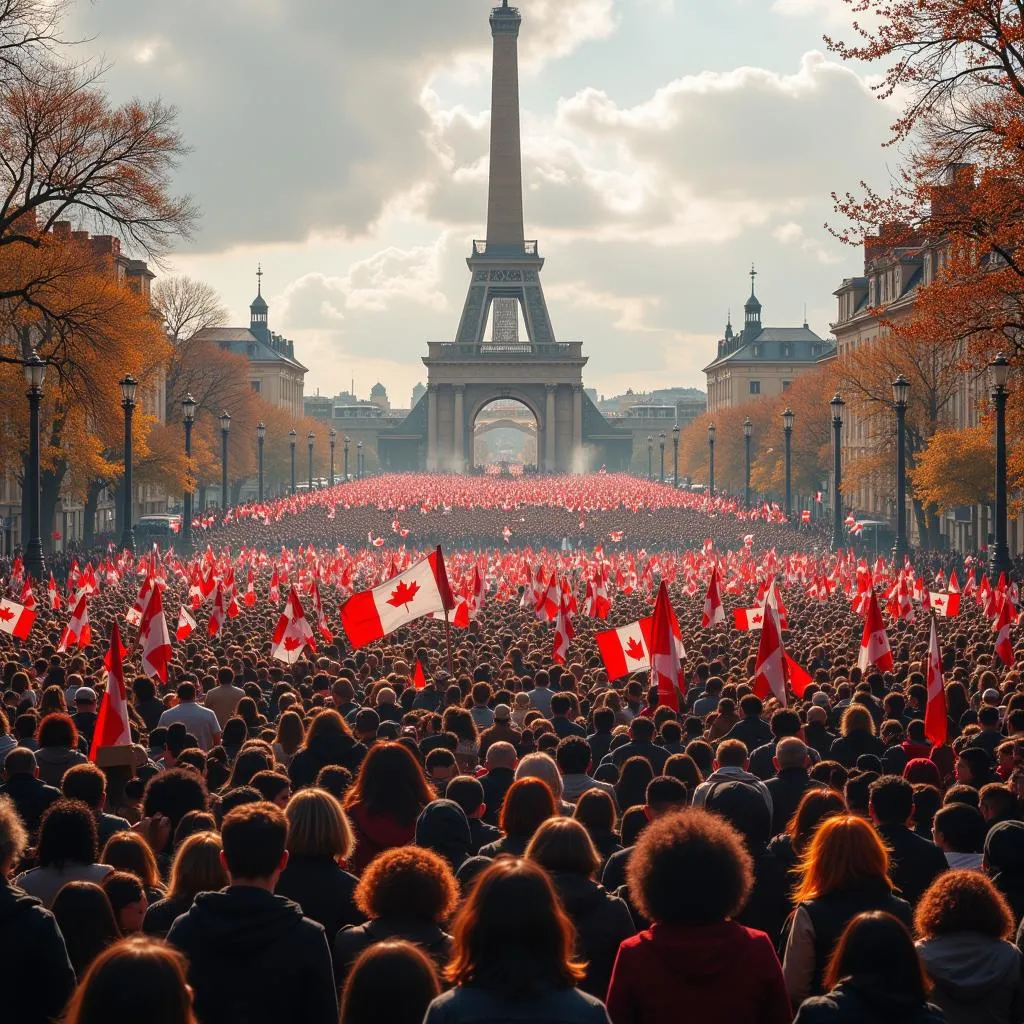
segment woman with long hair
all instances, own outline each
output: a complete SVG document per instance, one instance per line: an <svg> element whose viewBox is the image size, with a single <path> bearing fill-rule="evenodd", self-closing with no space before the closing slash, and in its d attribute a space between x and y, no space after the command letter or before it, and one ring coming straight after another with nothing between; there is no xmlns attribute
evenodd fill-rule
<svg viewBox="0 0 1024 1024"><path fill-rule="evenodd" d="M458 738L455 755L461 772L472 773L479 763L479 735L476 724L471 713L466 709L458 707L450 707L444 711L442 721L442 731L454 733Z"/></svg>
<svg viewBox="0 0 1024 1024"><path fill-rule="evenodd" d="M356 774L366 753L366 747L355 738L344 718L334 709L324 709L309 721L302 746L294 754L289 765L289 776L294 790L314 785L319 771L327 765L339 765Z"/></svg>
<svg viewBox="0 0 1024 1024"><path fill-rule="evenodd" d="M156 858L145 839L136 832L120 832L112 836L105 845L100 858L102 863L109 865L113 869L132 873L138 877L146 889L147 900L151 903L163 899L166 894Z"/></svg>
<svg viewBox="0 0 1024 1024"><path fill-rule="evenodd" d="M868 708L862 704L855 703L847 707L843 713L840 724L840 735L832 744L829 751L829 759L837 761L849 770L855 767L859 756L863 754L872 754L880 758L885 752L885 745L877 738L875 722Z"/></svg>
<svg viewBox="0 0 1024 1024"><path fill-rule="evenodd" d="M275 738L272 745L275 757L280 765L287 769L294 756L303 744L305 737L305 727L301 717L296 711L288 710L283 712L279 718Z"/></svg>
<svg viewBox="0 0 1024 1024"><path fill-rule="evenodd" d="M793 1024L943 1024L945 1018L940 1010L928 1002L929 984L907 927L893 916L882 912L869 912L856 916L845 929L829 962L823 981L828 994L804 1000Z"/></svg>
<svg viewBox="0 0 1024 1024"><path fill-rule="evenodd" d="M1020 952L1014 942L1014 916L1002 895L983 873L972 870L952 870L939 875L923 895L916 909L914 923L918 938L917 947L927 974L933 984L932 998L944 1013L949 1024L1017 1024L1024 1019L1024 989L1021 976L1022 961Z"/></svg>
<svg viewBox="0 0 1024 1024"><path fill-rule="evenodd" d="M186 982L186 965L183 955L162 942L143 936L136 936L121 941L110 947L95 960L82 980L67 1009L63 1024L110 1024L114 1021L129 1021L143 1019L149 1024L197 1024L192 1008L191 991Z"/></svg>
<svg viewBox="0 0 1024 1024"><path fill-rule="evenodd" d="M222 846L219 834L214 831L192 833L176 849L166 897L150 905L143 922L143 932L158 937L164 937L177 917L187 912L199 893L220 891L230 883L221 859Z"/></svg>
<svg viewBox="0 0 1024 1024"><path fill-rule="evenodd" d="M654 777L654 772L650 762L646 757L636 756L629 758L623 763L618 781L614 787L618 806L623 809L644 804L647 786Z"/></svg>
<svg viewBox="0 0 1024 1024"><path fill-rule="evenodd" d="M577 801L573 813L573 818L581 823L586 830L600 857L603 865L614 854L623 849L616 827L617 821L615 802L605 790L591 789L582 794Z"/></svg>
<svg viewBox="0 0 1024 1024"><path fill-rule="evenodd" d="M89 758L78 749L79 737L77 729L71 717L65 713L53 712L42 718L36 736L38 747L36 751L36 759L39 770L39 779L45 783L59 788L65 772L74 765L87 763Z"/></svg>
<svg viewBox="0 0 1024 1024"><path fill-rule="evenodd" d="M434 797L417 761L405 746L399 743L376 743L369 750L347 795L344 806L354 830L357 843L349 865L354 874L360 874L374 857L385 850L412 842L415 836L415 825L421 811Z"/></svg>
<svg viewBox="0 0 1024 1024"><path fill-rule="evenodd" d="M242 748L235 760L228 780L223 788L224 792L248 785L254 775L262 771L272 770L273 766L273 758L262 746Z"/></svg>
<svg viewBox="0 0 1024 1024"><path fill-rule="evenodd" d="M499 826L503 833L502 838L482 847L479 852L481 856L495 858L503 854L519 857L524 854L531 838L543 822L556 814L555 798L547 784L539 778L528 777L516 780L505 794L499 818Z"/></svg>
<svg viewBox="0 0 1024 1024"><path fill-rule="evenodd" d="M121 936L110 901L106 893L100 886L90 882L70 882L63 886L53 903L52 912L63 937L71 963L78 978L82 978L90 965L98 956Z"/></svg>
<svg viewBox="0 0 1024 1024"><path fill-rule="evenodd" d="M800 878L793 895L795 910L790 922L783 963L787 989L795 1007L809 996L822 994L825 967L845 927L858 913L884 910L911 927L912 913L909 904L893 895L893 885L889 876L889 855L874 828L864 819L849 814L826 818L818 827L800 862Z"/></svg>
<svg viewBox="0 0 1024 1024"><path fill-rule="evenodd" d="M454 951L444 976L455 988L432 1001L423 1024L445 1024L456 1019L461 1024L483 1024L499 1020L557 1021L561 1024L608 1024L609 1018L602 1002L576 988L586 970L573 956L573 927L560 906L555 890L545 871L529 860L500 859L481 873L453 923Z"/></svg>
<svg viewBox="0 0 1024 1024"><path fill-rule="evenodd" d="M340 1020L346 1024L380 1024L385 1012L388 1024L421 1024L428 1006L441 992L435 964L414 944L401 940L387 940L376 944L365 950L354 963L342 992L340 1003Z"/></svg>

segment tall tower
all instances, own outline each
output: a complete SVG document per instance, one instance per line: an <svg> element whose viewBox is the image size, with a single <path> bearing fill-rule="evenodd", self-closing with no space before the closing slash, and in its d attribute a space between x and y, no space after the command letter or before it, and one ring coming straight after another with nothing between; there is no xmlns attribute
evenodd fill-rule
<svg viewBox="0 0 1024 1024"><path fill-rule="evenodd" d="M757 273L753 264L750 272L751 282L751 294L744 307L745 316L743 333L744 341L749 343L762 332L762 325L761 320L762 306L755 294L755 281Z"/></svg>
<svg viewBox="0 0 1024 1024"><path fill-rule="evenodd" d="M250 332L265 342L269 344L268 306L261 293L261 287L262 271L260 265L257 272L258 286L257 294L250 306Z"/></svg>
<svg viewBox="0 0 1024 1024"><path fill-rule="evenodd" d="M493 9L490 16L493 49L487 237L474 242L468 264L472 278L456 340L461 344L484 346L488 320L493 310L494 321L490 345L526 349L555 340L539 277L544 261L539 255L536 241L525 239L524 224L518 60L518 39L522 18L520 12L503 0L502 6ZM519 337L520 313L528 335L526 341Z"/></svg>

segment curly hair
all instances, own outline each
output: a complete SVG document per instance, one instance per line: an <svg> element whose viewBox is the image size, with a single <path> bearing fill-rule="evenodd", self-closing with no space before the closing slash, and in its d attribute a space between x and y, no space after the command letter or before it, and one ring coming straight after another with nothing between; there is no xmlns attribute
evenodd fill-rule
<svg viewBox="0 0 1024 1024"><path fill-rule="evenodd" d="M952 870L939 875L921 898L916 909L914 919L915 930L920 938L927 939L956 932L980 933L994 939L1012 940L1015 926L1013 914L1003 896L985 875L973 870Z"/></svg>
<svg viewBox="0 0 1024 1024"><path fill-rule="evenodd" d="M70 749L76 749L78 742L78 734L76 726L69 715L57 712L53 712L45 716L40 723L37 734L37 741L40 748L55 747L64 747Z"/></svg>
<svg viewBox="0 0 1024 1024"><path fill-rule="evenodd" d="M692 808L665 815L648 826L641 835L628 862L627 877L630 896L642 915L656 924L681 925L703 925L715 923L736 916L746 904L754 883L753 862L739 833L725 821L703 809ZM680 885L682 878L700 878L700 885Z"/></svg>
<svg viewBox="0 0 1024 1024"><path fill-rule="evenodd" d="M358 909L370 920L386 917L442 922L450 917L456 908L459 897L458 887L448 863L436 853L420 847L404 846L385 851L373 860L365 870L354 893L354 901Z"/></svg>

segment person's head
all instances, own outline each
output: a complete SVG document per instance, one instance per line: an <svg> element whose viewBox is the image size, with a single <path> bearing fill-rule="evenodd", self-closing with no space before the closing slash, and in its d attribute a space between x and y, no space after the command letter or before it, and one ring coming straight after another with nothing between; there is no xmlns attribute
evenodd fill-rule
<svg viewBox="0 0 1024 1024"><path fill-rule="evenodd" d="M103 809L106 793L106 776L95 764L88 762L72 766L66 771L61 781L61 790L66 799L82 801L95 813Z"/></svg>
<svg viewBox="0 0 1024 1024"><path fill-rule="evenodd" d="M515 774L517 780L525 778L538 778L546 783L556 801L561 799L563 788L562 778L554 759L546 753L537 752L524 756L517 766Z"/></svg>
<svg viewBox="0 0 1024 1024"><path fill-rule="evenodd" d="M1015 793L1009 785L992 782L983 787L980 792L979 807L987 824L1018 818L1018 803Z"/></svg>
<svg viewBox="0 0 1024 1024"><path fill-rule="evenodd" d="M790 837L794 852L799 855L805 851L820 823L830 817L845 814L847 810L845 802L841 796L833 790L825 788L814 788L806 791L787 825L786 832Z"/></svg>
<svg viewBox="0 0 1024 1024"><path fill-rule="evenodd" d="M54 802L42 816L37 856L39 867L55 867L61 870L67 864L93 864L97 857L97 837L95 820L88 807L81 802L62 799Z"/></svg>
<svg viewBox="0 0 1024 1024"><path fill-rule="evenodd" d="M747 718L759 718L763 713L764 708L761 699L752 694L748 694L740 700L739 705L742 715Z"/></svg>
<svg viewBox="0 0 1024 1024"><path fill-rule="evenodd" d="M887 775L881 777L871 784L869 791L869 810L874 821L880 825L907 825L913 814L913 787L909 781L894 775Z"/></svg>
<svg viewBox="0 0 1024 1024"><path fill-rule="evenodd" d="M472 986L495 992L504 998L513 999L555 988L573 987L584 975L584 965L573 959L574 931L560 904L547 873L531 860L499 859L478 876L453 925L454 948L451 961L445 972L446 979L456 986Z"/></svg>
<svg viewBox="0 0 1024 1024"><path fill-rule="evenodd" d="M134 936L116 943L99 955L81 980L63 1019L66 1024L109 1024L113 1021L137 1019L139 1013L140 993L144 993L147 1024L197 1024L192 1009L191 991L186 981L186 963L182 954L165 943L144 936Z"/></svg>
<svg viewBox="0 0 1024 1024"><path fill-rule="evenodd" d="M288 823L288 835L286 847L290 856L342 861L350 859L355 846L355 841L349 821L338 800L325 790L317 788L307 788L293 795L284 810Z"/></svg>
<svg viewBox="0 0 1024 1024"><path fill-rule="evenodd" d="M28 845L29 837L19 814L13 802L7 795L0 796L0 881L10 876L21 859Z"/></svg>
<svg viewBox="0 0 1024 1024"><path fill-rule="evenodd" d="M940 808L936 813L933 820L933 837L937 846L945 852L964 853L982 853L986 829L984 818L980 810L967 804L959 803L950 803Z"/></svg>
<svg viewBox="0 0 1024 1024"><path fill-rule="evenodd" d="M702 809L691 808L663 816L648 826L639 838L627 865L627 879L631 898L645 918L657 924L696 926L716 923L735 916L746 903L753 885L753 864L741 837L726 821ZM679 885L679 878L701 878L700 885Z"/></svg>
<svg viewBox="0 0 1024 1024"><path fill-rule="evenodd" d="M279 745L286 754L290 755L294 753L301 747L305 737L305 730L302 719L298 713L288 709L279 718L275 739L275 743Z"/></svg>
<svg viewBox="0 0 1024 1024"><path fill-rule="evenodd" d="M221 857L222 844L220 835L214 831L205 831L189 835L176 850L170 873L168 896L172 898L192 900L201 892L218 891L229 884L229 878Z"/></svg>
<svg viewBox="0 0 1024 1024"><path fill-rule="evenodd" d="M774 757L774 764L778 771L793 769L805 768L809 761L809 749L801 740L792 734L779 740Z"/></svg>
<svg viewBox="0 0 1024 1024"><path fill-rule="evenodd" d="M221 858L232 884L268 886L272 889L288 860L286 846L288 823L284 813L275 805L261 801L237 806L225 816L221 829L222 847Z"/></svg>
<svg viewBox="0 0 1024 1024"><path fill-rule="evenodd" d="M442 789L449 781L457 776L459 772L458 762L453 752L445 748L438 747L429 751L425 760L425 767L427 776L430 782Z"/></svg>
<svg viewBox="0 0 1024 1024"><path fill-rule="evenodd" d="M441 992L435 964L414 944L399 940L386 940L372 945L359 956L350 969L340 1000L340 1019L346 1024L380 1024L385 1006L388 1024L422 1024L429 1003Z"/></svg>
<svg viewBox="0 0 1024 1024"><path fill-rule="evenodd" d="M411 752L402 743L386 742L371 746L360 766L355 782L346 796L345 807L349 810L358 804L371 816L388 816L408 825L412 825L424 807L434 798L420 767Z"/></svg>
<svg viewBox="0 0 1024 1024"><path fill-rule="evenodd" d="M586 740L580 736L566 736L559 743L556 749L556 761L559 769L563 775L583 774L587 772L590 766L592 757L590 747Z"/></svg>
<svg viewBox="0 0 1024 1024"><path fill-rule="evenodd" d="M748 766L748 753L746 745L740 740L736 739L729 740L727 739L718 744L715 753L715 768L724 768L728 767L744 769Z"/></svg>
<svg viewBox="0 0 1024 1024"><path fill-rule="evenodd" d="M887 913L877 911L856 915L845 928L828 962L823 981L826 990L833 989L843 982L869 980L873 987L892 996L911 1000L918 1005L925 1002L930 987L911 935L906 926L895 917Z"/></svg>
<svg viewBox="0 0 1024 1024"><path fill-rule="evenodd" d="M147 842L140 834L129 831L116 833L110 837L101 852L101 862L119 870L135 874L146 888L152 890L162 890L161 876L155 855Z"/></svg>
<svg viewBox="0 0 1024 1024"><path fill-rule="evenodd" d="M209 798L204 781L196 772L183 768L164 771L154 776L147 782L143 796L143 815L147 817L163 816L169 818L173 832L187 811L208 811Z"/></svg>
<svg viewBox="0 0 1024 1024"><path fill-rule="evenodd" d="M76 749L78 741L78 732L70 716L63 713L55 712L45 716L40 723L37 735L38 744L40 748L59 748Z"/></svg>
<svg viewBox="0 0 1024 1024"><path fill-rule="evenodd" d="M363 873L354 894L355 906L369 919L400 919L440 924L450 918L458 902L458 887L448 862L436 852L416 846L403 846L386 850L371 861Z"/></svg>
<svg viewBox="0 0 1024 1024"><path fill-rule="evenodd" d="M445 788L445 798L457 804L463 811L468 819L481 818L486 810L485 797L483 786L474 776L461 775L452 779Z"/></svg>
<svg viewBox="0 0 1024 1024"><path fill-rule="evenodd" d="M855 733L865 733L875 735L875 725L874 720L868 708L860 704L851 704L844 712L841 720L840 729L841 735L845 737Z"/></svg>
<svg viewBox="0 0 1024 1024"><path fill-rule="evenodd" d="M961 751L955 765L955 778L958 783L968 785L980 790L985 785L992 780L992 770L991 760L987 751L979 747L967 747Z"/></svg>
<svg viewBox="0 0 1024 1024"><path fill-rule="evenodd" d="M607 791L594 788L583 793L576 802L573 817L583 825L591 836L608 833L615 829L616 821L616 809L614 801Z"/></svg>
<svg viewBox="0 0 1024 1024"><path fill-rule="evenodd" d="M581 823L571 818L556 817L547 820L540 826L528 845L525 856L542 867L551 874L570 874L592 879L602 861L587 831Z"/></svg>
<svg viewBox="0 0 1024 1024"><path fill-rule="evenodd" d="M120 931L125 935L141 931L144 917L148 908L148 901L144 885L137 876L129 872L115 870L106 875L102 881L101 885L109 900Z"/></svg>
<svg viewBox="0 0 1024 1024"><path fill-rule="evenodd" d="M485 767L490 771L498 769L514 770L517 762L517 755L515 747L511 743L504 741L499 741L489 745L485 759Z"/></svg>
<svg viewBox="0 0 1024 1024"><path fill-rule="evenodd" d="M539 778L525 778L516 780L506 793L501 809L499 823L503 832L509 836L528 839L532 837L543 821L553 816L556 812L555 800L548 785Z"/></svg>
<svg viewBox="0 0 1024 1024"><path fill-rule="evenodd" d="M794 902L815 899L828 894L871 884L890 890L893 886L889 879L889 857L885 847L872 826L862 818L851 815L837 815L821 822L800 862L800 880L794 895Z"/></svg>
<svg viewBox="0 0 1024 1024"><path fill-rule="evenodd" d="M55 898L51 909L63 937L69 958L77 976L83 977L90 964L109 946L120 938L121 934L110 900L102 887L94 883L82 881L71 881L62 886Z"/></svg>
<svg viewBox="0 0 1024 1024"><path fill-rule="evenodd" d="M915 931L919 939L925 940L948 934L965 933L985 936L991 939L1012 940L1016 920L1005 899L992 882L981 872L969 870L952 870L940 874L923 894L916 908L914 917Z"/></svg>
<svg viewBox="0 0 1024 1024"><path fill-rule="evenodd" d="M689 802L690 795L684 783L670 776L663 775L652 778L646 786L644 807L648 817L652 819L671 812L679 810L687 806Z"/></svg>

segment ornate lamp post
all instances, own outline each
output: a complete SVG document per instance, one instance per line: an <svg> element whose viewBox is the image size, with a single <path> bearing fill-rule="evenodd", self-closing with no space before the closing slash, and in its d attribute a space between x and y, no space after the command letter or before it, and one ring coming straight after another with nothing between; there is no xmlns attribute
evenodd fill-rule
<svg viewBox="0 0 1024 1024"><path fill-rule="evenodd" d="M832 413L834 455L833 488L833 530L832 545L834 550L839 551L844 545L841 485L842 481L842 470L841 449L842 441L841 434L843 422L843 411L845 404L838 392L830 402Z"/></svg>
<svg viewBox="0 0 1024 1024"><path fill-rule="evenodd" d="M344 463L343 467L344 471L344 479L347 484L349 477L349 452L351 440L347 435L344 438L343 446L344 454Z"/></svg>
<svg viewBox="0 0 1024 1024"><path fill-rule="evenodd" d="M648 455L648 481L652 481L653 477L653 439L652 435L648 435L647 439Z"/></svg>
<svg viewBox="0 0 1024 1024"><path fill-rule="evenodd" d="M231 416L225 409L219 418L219 423L221 431L222 480L221 493L221 510L226 510L228 506L228 439L231 423Z"/></svg>
<svg viewBox="0 0 1024 1024"><path fill-rule="evenodd" d="M361 480L363 478L364 468L363 440L359 440L357 443L357 479Z"/></svg>
<svg viewBox="0 0 1024 1024"><path fill-rule="evenodd" d="M264 423L260 421L257 427L258 457L258 499L261 503L264 498L264 448L265 444L266 428Z"/></svg>
<svg viewBox="0 0 1024 1024"><path fill-rule="evenodd" d="M750 487L751 467L751 451L752 433L753 425L751 420L747 417L744 422L743 426L745 446L745 485L744 496L745 506L749 508L751 495Z"/></svg>
<svg viewBox="0 0 1024 1024"><path fill-rule="evenodd" d="M664 458L665 453L666 437L665 432L661 432L659 436L660 458L660 483L664 484L665 480L664 467L665 463Z"/></svg>
<svg viewBox="0 0 1024 1024"><path fill-rule="evenodd" d="M192 473L191 455L192 451L192 431L195 419L197 403L191 394L187 393L182 402L182 410L185 439L185 452L187 463L187 482L183 498L183 514L180 534L183 553L191 553L192 543L193 491L194 480Z"/></svg>
<svg viewBox="0 0 1024 1024"><path fill-rule="evenodd" d="M315 434L311 431L307 434L308 456L308 489L311 493L313 489L313 455L315 439Z"/></svg>
<svg viewBox="0 0 1024 1024"><path fill-rule="evenodd" d="M124 411L124 463L122 548L134 552L135 548L133 529L132 438L132 424L137 386L137 381L129 374L119 382L122 395L122 407Z"/></svg>
<svg viewBox="0 0 1024 1024"><path fill-rule="evenodd" d="M297 433L293 428L289 433L290 451L290 495L296 495L296 443Z"/></svg>
<svg viewBox="0 0 1024 1024"><path fill-rule="evenodd" d="M680 428L677 422L672 429L673 443L673 486L678 488L678 457Z"/></svg>
<svg viewBox="0 0 1024 1024"><path fill-rule="evenodd" d="M337 434L336 429L332 427L329 431L330 462L329 477L329 484L332 488L335 484L335 449Z"/></svg>
<svg viewBox="0 0 1024 1024"><path fill-rule="evenodd" d="M716 428L714 423L710 423L707 427L709 451L709 483L708 487L709 495L713 496L715 492L715 448Z"/></svg>
<svg viewBox="0 0 1024 1024"><path fill-rule="evenodd" d="M901 563L908 550L906 514L906 412L910 389L910 381L901 373L892 383L892 393L897 422L896 483L896 533L893 554L894 563Z"/></svg>
<svg viewBox="0 0 1024 1024"><path fill-rule="evenodd" d="M1005 355L999 354L988 366L992 398L996 412L996 467L995 490L995 542L990 553L989 573L994 585L1000 574L1006 572L1008 580L1012 569L1007 540L1007 458L1006 435L1006 406L1008 395L1007 387L1011 366Z"/></svg>
<svg viewBox="0 0 1024 1024"><path fill-rule="evenodd" d="M26 394L30 411L30 443L25 485L27 496L27 538L25 564L30 577L41 583L44 577L45 567L41 536L40 447L40 408L46 369L46 365L34 349L23 366L25 379L28 386Z"/></svg>
<svg viewBox="0 0 1024 1024"><path fill-rule="evenodd" d="M791 461L791 446L793 426L795 415L788 406L782 414L784 426L785 450L785 503L784 510L788 522L792 519Z"/></svg>

